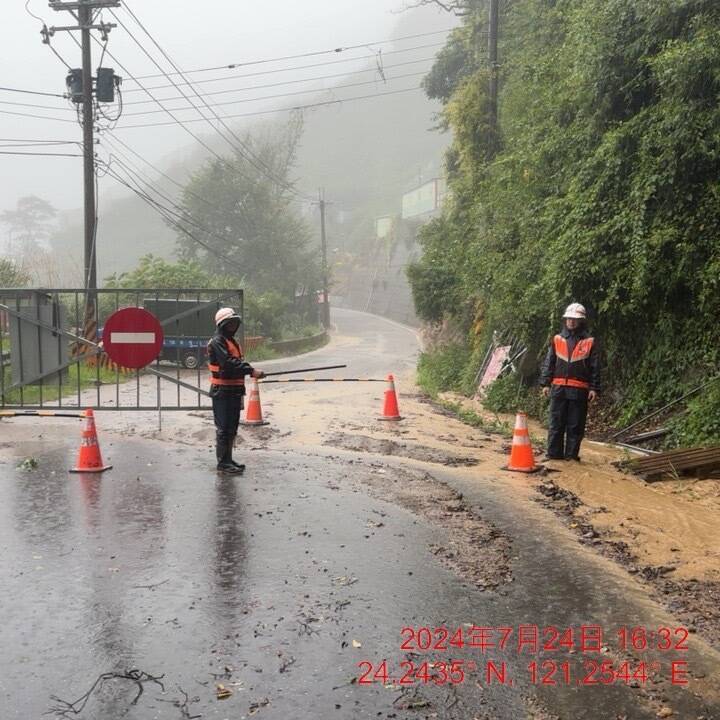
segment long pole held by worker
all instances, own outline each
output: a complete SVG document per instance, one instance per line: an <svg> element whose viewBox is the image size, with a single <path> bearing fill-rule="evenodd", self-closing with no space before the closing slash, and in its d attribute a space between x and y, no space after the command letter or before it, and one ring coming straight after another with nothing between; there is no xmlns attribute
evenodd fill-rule
<svg viewBox="0 0 720 720"><path fill-rule="evenodd" d="M290 374L296 374L300 373L318 371L336 369L342 368L346 368L347 366L345 363L340 365L326 366L321 367L307 368L302 369L281 371L271 372L266 372L265 377Z"/></svg>

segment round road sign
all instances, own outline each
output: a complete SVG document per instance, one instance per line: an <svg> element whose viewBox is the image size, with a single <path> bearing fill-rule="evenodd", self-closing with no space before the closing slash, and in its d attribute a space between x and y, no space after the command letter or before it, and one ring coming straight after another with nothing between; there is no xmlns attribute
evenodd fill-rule
<svg viewBox="0 0 720 720"><path fill-rule="evenodd" d="M162 328L157 318L148 311L141 308L130 307L118 310L108 318L102 330L103 348L112 361L123 367L135 369L143 368L155 360L160 353L163 344L164 336Z"/></svg>

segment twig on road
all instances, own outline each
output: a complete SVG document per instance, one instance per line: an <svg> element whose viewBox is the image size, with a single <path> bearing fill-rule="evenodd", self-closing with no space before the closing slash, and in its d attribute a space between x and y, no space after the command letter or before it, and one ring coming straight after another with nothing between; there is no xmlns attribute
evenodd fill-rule
<svg viewBox="0 0 720 720"><path fill-rule="evenodd" d="M164 692L165 688L161 681L164 675L154 676L137 669L132 669L123 673L111 672L100 674L87 692L73 702L66 701L56 696L51 696L51 700L57 704L48 710L45 715L54 714L65 718L82 713L94 692L101 687L107 680L129 680L137 686L137 694L129 705L136 705L143 693L145 683L151 682L157 684Z"/></svg>
<svg viewBox="0 0 720 720"><path fill-rule="evenodd" d="M183 720L196 720L202 717L202 714L190 715L189 708L189 704L199 702L200 698L196 696L191 700L186 692L178 684L177 689L183 695L184 699L182 702L179 700L169 700L160 698L156 698L157 701L162 702L169 703L180 709Z"/></svg>
<svg viewBox="0 0 720 720"><path fill-rule="evenodd" d="M167 583L171 580L169 578L160 582L152 584L144 585L137 585L131 587L134 589L154 589Z"/></svg>

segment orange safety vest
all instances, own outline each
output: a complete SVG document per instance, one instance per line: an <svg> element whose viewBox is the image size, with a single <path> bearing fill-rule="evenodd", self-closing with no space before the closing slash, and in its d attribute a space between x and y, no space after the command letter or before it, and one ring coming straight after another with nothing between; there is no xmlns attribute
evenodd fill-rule
<svg viewBox="0 0 720 720"><path fill-rule="evenodd" d="M208 361L208 369L211 371L210 380L211 385L222 386L245 386L244 378L224 378L220 377L221 368L218 364L213 364ZM230 355L239 359L243 357L242 350L239 345L232 340L226 340L226 345L229 351Z"/></svg>
<svg viewBox="0 0 720 720"><path fill-rule="evenodd" d="M557 359L556 361L555 376L552 381L553 385L566 386L589 390L590 386L587 367L585 362L590 356L594 343L594 338L590 337L578 341L573 350L571 358L569 351L567 339L558 334L554 338L554 348Z"/></svg>

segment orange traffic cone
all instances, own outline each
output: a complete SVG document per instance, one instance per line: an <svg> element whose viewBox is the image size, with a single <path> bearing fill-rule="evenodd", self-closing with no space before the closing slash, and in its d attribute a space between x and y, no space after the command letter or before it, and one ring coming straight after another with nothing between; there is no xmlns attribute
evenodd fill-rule
<svg viewBox="0 0 720 720"><path fill-rule="evenodd" d="M76 466L69 471L76 473L98 473L109 469L113 466L103 464L101 453L98 441L93 412L90 408L84 411L85 422L81 437L81 442L78 454Z"/></svg>
<svg viewBox="0 0 720 720"><path fill-rule="evenodd" d="M390 373L387 377L387 382L388 384L384 396L384 400L383 415L378 419L389 421L398 421L404 418L400 417L397 398L394 382L394 376Z"/></svg>
<svg viewBox="0 0 720 720"><path fill-rule="evenodd" d="M241 422L242 425L255 426L265 425L270 424L263 420L260 398L259 385L256 378L252 378L250 382L250 387L248 397L248 402L244 418Z"/></svg>
<svg viewBox="0 0 720 720"><path fill-rule="evenodd" d="M520 472L530 473L535 472L541 468L535 464L533 452L530 440L527 422L527 415L523 412L518 412L516 416L516 421L513 436L510 459L509 464L502 469Z"/></svg>

